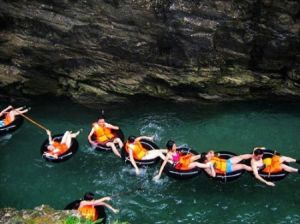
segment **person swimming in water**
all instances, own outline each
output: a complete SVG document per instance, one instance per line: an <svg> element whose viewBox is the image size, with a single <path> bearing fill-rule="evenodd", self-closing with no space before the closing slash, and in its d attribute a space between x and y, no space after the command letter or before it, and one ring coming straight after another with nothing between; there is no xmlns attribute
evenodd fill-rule
<svg viewBox="0 0 300 224"><path fill-rule="evenodd" d="M87 192L84 196L84 200L80 201L80 203L78 209L78 210L83 217L90 221L96 222L98 219L102 219L101 223L105 223L106 221L106 215L104 209L102 208L103 210L104 211L100 212L104 214L99 214L99 206L102 206L108 208L114 213L118 213L120 211L119 210L114 208L105 201L111 201L111 197L105 197L98 199L95 200L94 198L94 194L90 192Z"/></svg>

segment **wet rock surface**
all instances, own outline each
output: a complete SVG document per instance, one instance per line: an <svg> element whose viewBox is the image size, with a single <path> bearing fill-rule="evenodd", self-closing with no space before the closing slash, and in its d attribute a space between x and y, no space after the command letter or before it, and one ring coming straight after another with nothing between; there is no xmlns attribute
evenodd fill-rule
<svg viewBox="0 0 300 224"><path fill-rule="evenodd" d="M63 224L68 218L75 217L73 218L81 217L77 213L77 211L73 211L69 210L70 211L62 210L55 210L52 208L46 205L42 205L32 210L17 210L13 208L6 208L0 209L0 223L11 224L23 224L27 223L42 224L51 224L55 223L59 224L59 223Z"/></svg>
<svg viewBox="0 0 300 224"><path fill-rule="evenodd" d="M262 0L201 1L189 0L97 0L84 1L70 0L59 1L37 0L30 1L20 0L0 0L0 95L6 97L30 97L39 95L66 96L77 102L92 106L100 102L107 103L127 101L130 96L140 95L180 101L222 101L241 100L276 97L292 98L300 96L300 2L296 0L284 0L280 1Z"/></svg>

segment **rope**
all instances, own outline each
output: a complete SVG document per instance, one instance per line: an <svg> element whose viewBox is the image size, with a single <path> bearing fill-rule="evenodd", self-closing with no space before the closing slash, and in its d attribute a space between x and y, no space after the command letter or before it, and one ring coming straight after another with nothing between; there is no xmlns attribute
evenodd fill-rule
<svg viewBox="0 0 300 224"><path fill-rule="evenodd" d="M15 112L19 115L20 115L35 125L42 129L46 131L50 130L48 129L42 125L37 122L33 120L27 116L21 113L18 113L18 111Z"/></svg>

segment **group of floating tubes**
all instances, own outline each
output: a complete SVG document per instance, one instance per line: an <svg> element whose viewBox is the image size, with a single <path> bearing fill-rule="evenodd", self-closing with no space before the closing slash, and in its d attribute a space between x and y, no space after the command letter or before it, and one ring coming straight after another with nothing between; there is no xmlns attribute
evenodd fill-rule
<svg viewBox="0 0 300 224"><path fill-rule="evenodd" d="M45 140L42 145L40 151L43 158L48 161L53 162L61 162L66 160L70 158L77 152L79 145L77 140L73 138L72 141L71 146L66 152L62 154L57 157L54 157L46 153L49 145L48 139ZM201 168L195 168L187 170L180 170L171 164L167 163L164 169L164 173L170 177L177 179L187 179L195 177L199 175L203 172ZM237 179L242 176L245 172L245 170L241 170L223 174L217 173L213 179L217 180L221 182L229 182ZM13 132L21 126L23 122L23 117L17 116L15 120L10 124L0 128L0 136L2 136ZM260 169L259 174L262 178L268 181L277 181L281 180L287 176L289 173L283 170L279 172L273 173L267 173ZM160 158L156 158L151 160L136 160L136 164L141 167L153 165L159 162ZM153 142L148 140L142 139L141 142L142 146L147 150L155 150L160 148ZM177 150L183 155L191 153L191 154L198 155L199 153L193 150L186 146L177 148ZM237 154L231 152L225 151L216 152L219 158L224 159L229 159ZM130 162L129 156L124 147L121 150L122 159L127 163ZM103 145L99 144L95 147L95 150L100 151L111 151L110 147ZM273 150L264 150L263 159L271 158L275 153ZM123 133L120 129L114 132L115 138L120 138L123 143L125 138ZM63 135L64 134L53 135L53 140L60 141ZM242 162L249 165L250 161L244 161ZM92 136L92 139L95 139L95 136ZM204 173L209 176L205 171ZM0 119L4 119L1 116ZM276 152L276 155L280 154Z"/></svg>

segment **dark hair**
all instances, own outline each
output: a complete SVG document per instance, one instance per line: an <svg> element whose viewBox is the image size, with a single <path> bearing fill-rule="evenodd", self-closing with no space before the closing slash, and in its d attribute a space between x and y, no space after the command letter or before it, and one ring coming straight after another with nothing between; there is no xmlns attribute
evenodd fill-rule
<svg viewBox="0 0 300 224"><path fill-rule="evenodd" d="M175 143L175 141L171 140L169 140L166 144L167 149L170 150L171 150L173 146Z"/></svg>
<svg viewBox="0 0 300 224"><path fill-rule="evenodd" d="M135 141L136 137L132 135L128 137L128 141L129 143L133 143Z"/></svg>
<svg viewBox="0 0 300 224"><path fill-rule="evenodd" d="M200 163L204 163L207 159L206 154L207 156L207 152L204 152L200 154L201 156L199 160Z"/></svg>
<svg viewBox="0 0 300 224"><path fill-rule="evenodd" d="M94 194L91 192L87 192L86 194L85 192L84 199L85 200L90 201L94 199Z"/></svg>
<svg viewBox="0 0 300 224"><path fill-rule="evenodd" d="M98 119L98 120L101 119L105 119L104 111L105 110L101 109L100 115Z"/></svg>
<svg viewBox="0 0 300 224"><path fill-rule="evenodd" d="M262 155L263 154L263 150L259 148L255 149L253 153L255 153L253 154L257 156L258 155Z"/></svg>

